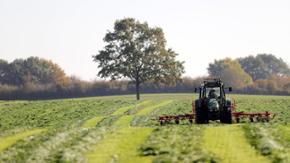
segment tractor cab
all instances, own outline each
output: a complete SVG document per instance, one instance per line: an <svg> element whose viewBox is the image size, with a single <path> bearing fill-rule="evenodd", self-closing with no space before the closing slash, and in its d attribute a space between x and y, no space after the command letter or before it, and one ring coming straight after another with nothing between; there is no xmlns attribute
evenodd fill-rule
<svg viewBox="0 0 290 163"><path fill-rule="evenodd" d="M200 97L201 98L225 98L225 95L224 86L220 79L214 79L210 80L205 80L204 82L199 89ZM233 88L229 87L229 91L233 90L231 89ZM197 92L197 89L194 91Z"/></svg>
<svg viewBox="0 0 290 163"><path fill-rule="evenodd" d="M195 89L195 92L199 91L199 97L200 98L195 101L196 110L195 108L196 116L196 123L208 123L209 120L219 120L222 122L227 123L231 123L231 113L230 106L231 104L230 100L226 100L225 89L224 85L221 80L222 79L208 79L203 82L203 84L197 89ZM231 87L229 87L229 91L231 91Z"/></svg>
<svg viewBox="0 0 290 163"><path fill-rule="evenodd" d="M206 92L209 92L205 94L209 95L206 97L212 99L220 97L218 94L220 94L220 90L217 88L213 88L208 91Z"/></svg>

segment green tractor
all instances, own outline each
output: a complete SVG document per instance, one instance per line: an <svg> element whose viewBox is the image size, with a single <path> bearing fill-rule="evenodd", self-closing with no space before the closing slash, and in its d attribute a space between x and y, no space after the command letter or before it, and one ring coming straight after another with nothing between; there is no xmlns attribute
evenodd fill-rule
<svg viewBox="0 0 290 163"><path fill-rule="evenodd" d="M199 99L192 101L192 113L176 115L163 115L158 117L157 119L160 123L161 126L174 120L177 125L182 120L188 120L192 125L194 118L197 125L198 124L205 124L209 123L209 120L220 120L221 123L230 124L232 123L232 117L238 124L240 121L240 119L248 118L252 122L256 121L269 122L269 120L275 117L275 115L268 111L264 112L252 112L236 111L236 103L226 98L225 91L226 88L229 92L233 91L231 87L225 87L221 79L208 79L203 82L199 88L195 88L195 92L199 92Z"/></svg>
<svg viewBox="0 0 290 163"><path fill-rule="evenodd" d="M232 91L232 87L225 88L225 87L221 79L208 79L203 82L199 88L195 88L195 92L199 92L199 99L195 100L195 122L198 124L204 124L209 123L209 120L220 120L221 123L231 124L232 122L232 102L228 99L226 99L225 90L226 89L230 91Z"/></svg>

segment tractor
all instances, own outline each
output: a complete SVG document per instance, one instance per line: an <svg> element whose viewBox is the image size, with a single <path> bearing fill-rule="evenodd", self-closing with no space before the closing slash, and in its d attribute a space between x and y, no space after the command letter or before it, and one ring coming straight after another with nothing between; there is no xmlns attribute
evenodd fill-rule
<svg viewBox="0 0 290 163"><path fill-rule="evenodd" d="M174 120L176 124L179 124L181 120L189 120L190 123L193 123L194 119L196 124L207 124L211 120L219 120L221 123L230 124L235 120L237 124L242 119L248 118L252 122L256 121L269 122L270 118L274 118L275 114L273 114L267 111L265 112L246 112L242 111L238 112L236 110L236 102L230 100L226 98L225 90L232 91L232 87L225 87L221 79L217 78L211 79L205 79L199 88L195 88L195 92L199 94L198 99L192 101L192 113L177 115L163 115L158 117L157 119L160 123L161 126Z"/></svg>
<svg viewBox="0 0 290 163"><path fill-rule="evenodd" d="M209 122L209 120L220 120L221 123L225 123L229 124L232 123L232 111L231 113L232 104L231 100L227 99L225 93L225 89L228 89L228 91L232 91L232 87L225 88L224 84L223 83L220 79L212 79L208 80L205 80L202 85L198 88L195 88L195 92L199 92L199 97L195 102L195 122L198 124L205 124Z"/></svg>

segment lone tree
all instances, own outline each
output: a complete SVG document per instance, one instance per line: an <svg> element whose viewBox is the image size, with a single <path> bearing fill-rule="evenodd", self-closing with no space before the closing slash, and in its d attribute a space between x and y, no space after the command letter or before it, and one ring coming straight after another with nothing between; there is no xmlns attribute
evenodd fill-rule
<svg viewBox="0 0 290 163"><path fill-rule="evenodd" d="M178 79L180 79L181 75L184 71L183 62L176 61L177 54L171 49L166 49L166 41L162 29L157 27L149 27L147 23L141 23L132 18L125 18L127 19L117 20L114 25L114 32L109 31L105 36L104 41L106 44L103 50L99 51L97 55L93 56L95 62L99 63L98 68L100 68L98 75L103 78L109 78L113 80L125 78L132 80L136 87L136 97L138 101L140 98L140 93L139 89L141 84L147 81L152 81L161 82L167 84L175 84Z"/></svg>

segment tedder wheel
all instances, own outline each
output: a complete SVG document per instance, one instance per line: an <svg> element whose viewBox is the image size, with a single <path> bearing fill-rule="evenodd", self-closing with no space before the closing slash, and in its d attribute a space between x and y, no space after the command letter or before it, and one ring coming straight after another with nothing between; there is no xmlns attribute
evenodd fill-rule
<svg viewBox="0 0 290 163"><path fill-rule="evenodd" d="M193 120L191 119L189 119L189 123L192 124L193 122Z"/></svg>
<svg viewBox="0 0 290 163"><path fill-rule="evenodd" d="M248 118L250 119L250 122L254 122L254 118L252 117Z"/></svg>
<svg viewBox="0 0 290 163"><path fill-rule="evenodd" d="M176 122L174 123L179 124L179 120L178 119L174 121Z"/></svg>

